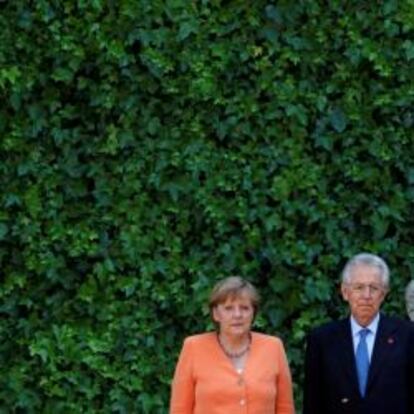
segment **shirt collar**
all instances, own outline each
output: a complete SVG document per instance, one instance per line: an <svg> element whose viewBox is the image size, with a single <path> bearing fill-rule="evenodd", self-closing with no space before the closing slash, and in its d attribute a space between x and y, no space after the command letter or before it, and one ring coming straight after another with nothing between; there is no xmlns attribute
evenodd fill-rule
<svg viewBox="0 0 414 414"><path fill-rule="evenodd" d="M368 329L374 336L375 338L378 327L380 316L379 312L376 315L369 325L364 328L358 324L352 315L351 316L350 318L352 335L355 336L359 335L359 332L363 329Z"/></svg>

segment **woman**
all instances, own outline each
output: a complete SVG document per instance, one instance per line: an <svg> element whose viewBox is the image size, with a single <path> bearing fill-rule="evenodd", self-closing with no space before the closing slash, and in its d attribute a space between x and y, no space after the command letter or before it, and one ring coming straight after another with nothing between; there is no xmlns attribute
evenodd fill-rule
<svg viewBox="0 0 414 414"><path fill-rule="evenodd" d="M280 339L251 331L252 324L257 312L259 299L256 289L248 282L239 277L228 277L217 284L212 291L209 304L211 316L217 327L217 332L204 333L186 338L177 364L173 381L169 414L294 414L291 376L283 345Z"/></svg>

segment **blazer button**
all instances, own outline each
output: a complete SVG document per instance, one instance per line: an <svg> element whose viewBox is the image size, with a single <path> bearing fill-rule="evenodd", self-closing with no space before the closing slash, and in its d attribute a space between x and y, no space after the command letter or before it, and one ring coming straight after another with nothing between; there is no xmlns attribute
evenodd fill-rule
<svg viewBox="0 0 414 414"><path fill-rule="evenodd" d="M240 401L240 405L243 406L244 406L246 402L245 399L241 399Z"/></svg>
<svg viewBox="0 0 414 414"><path fill-rule="evenodd" d="M345 404L349 402L349 399L345 397L346 398L342 398L341 401L342 404Z"/></svg>

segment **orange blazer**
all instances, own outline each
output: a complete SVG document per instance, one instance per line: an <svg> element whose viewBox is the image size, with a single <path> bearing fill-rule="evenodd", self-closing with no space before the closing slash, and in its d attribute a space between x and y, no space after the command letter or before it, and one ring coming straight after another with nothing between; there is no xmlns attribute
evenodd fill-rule
<svg viewBox="0 0 414 414"><path fill-rule="evenodd" d="M212 332L193 336L186 338L177 364L172 385L172 389L170 405L170 414L294 414L294 405L292 393L292 383L288 363L282 342L278 338L258 333L252 333L251 347L242 373L238 373L224 353L217 340L217 334Z"/></svg>

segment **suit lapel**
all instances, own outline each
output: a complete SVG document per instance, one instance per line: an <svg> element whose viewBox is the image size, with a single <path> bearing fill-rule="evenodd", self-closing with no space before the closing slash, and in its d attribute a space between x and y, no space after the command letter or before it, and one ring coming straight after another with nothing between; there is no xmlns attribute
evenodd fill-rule
<svg viewBox="0 0 414 414"><path fill-rule="evenodd" d="M350 323L350 319L346 318L339 322L341 343L343 357L341 357L344 370L350 379L355 388L355 391L358 392L358 382L356 368L354 353L354 348L353 344L351 328Z"/></svg>
<svg viewBox="0 0 414 414"><path fill-rule="evenodd" d="M390 346L394 343L394 336L396 328L389 319L385 316L381 314L378 329L374 345L368 378L367 389L367 393L371 384L374 380L381 368L384 364L384 360L388 355L390 350Z"/></svg>

